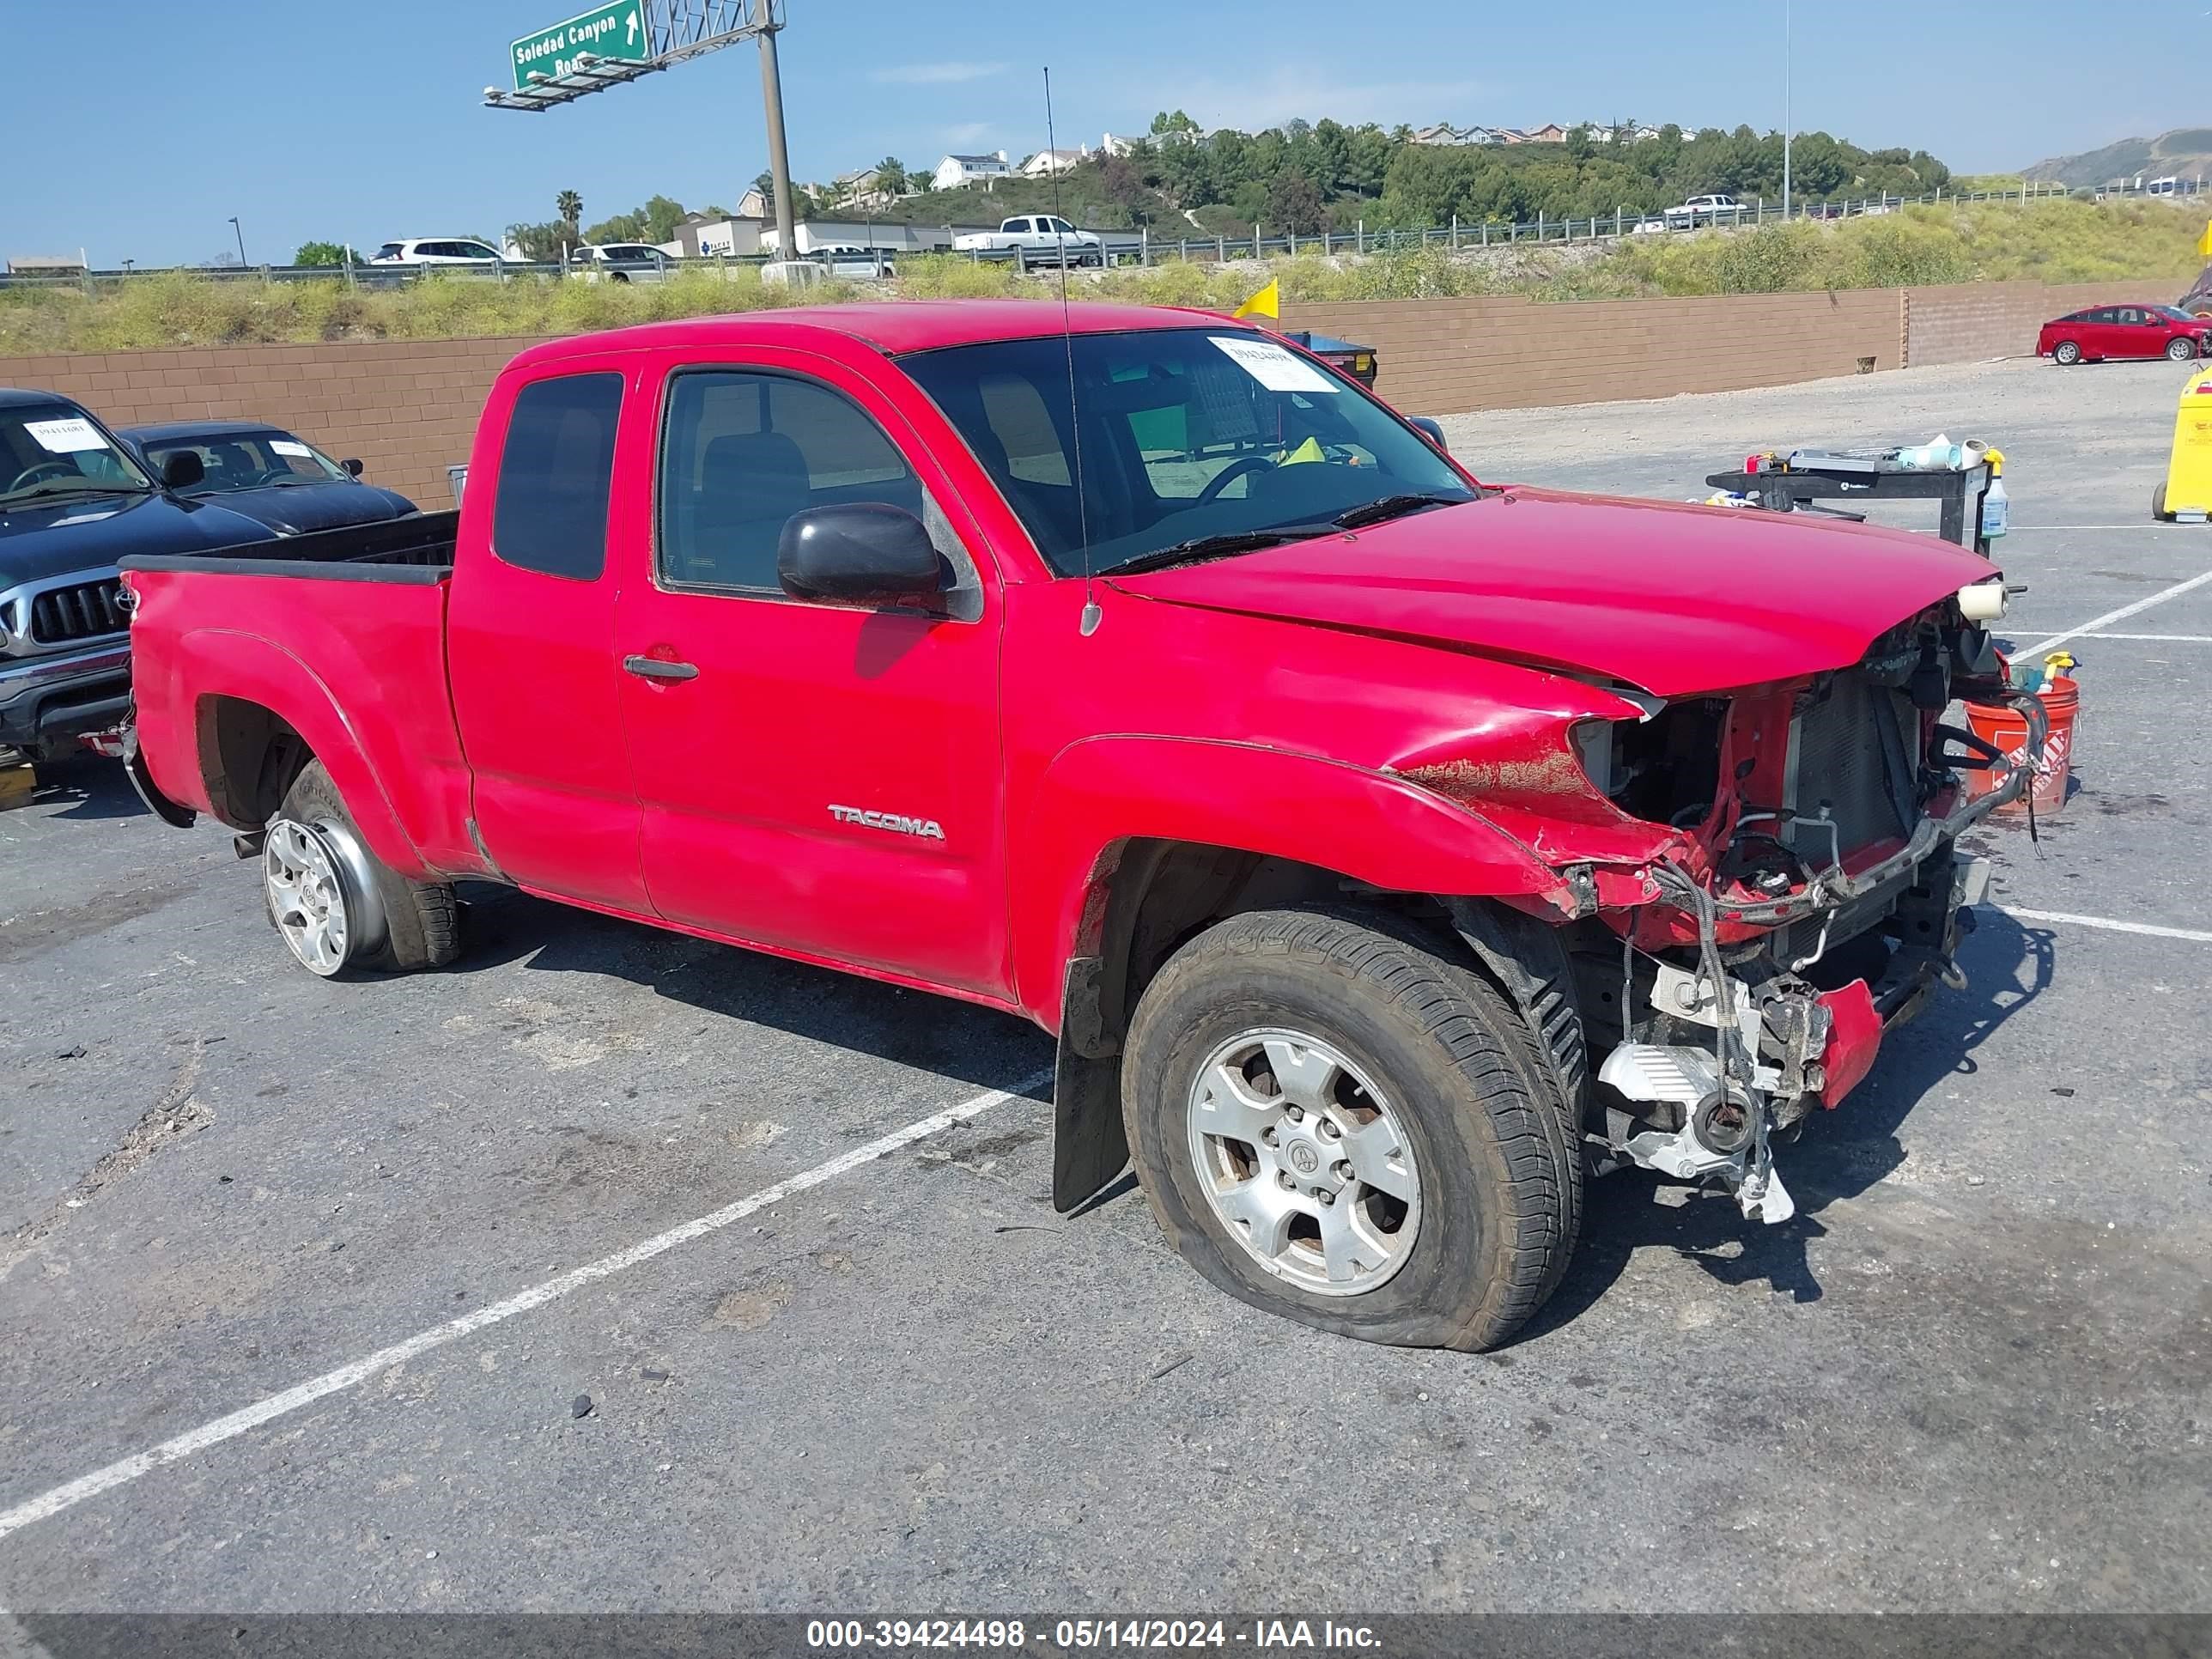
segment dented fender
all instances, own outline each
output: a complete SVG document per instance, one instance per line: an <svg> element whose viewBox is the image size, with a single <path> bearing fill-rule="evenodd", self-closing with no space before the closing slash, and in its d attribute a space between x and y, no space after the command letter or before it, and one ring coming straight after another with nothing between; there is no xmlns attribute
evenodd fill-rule
<svg viewBox="0 0 2212 1659"><path fill-rule="evenodd" d="M1011 823L1021 827L1011 843L1010 873L1015 975L1020 1004L1056 1033L1066 961L1084 953L1085 932L1095 930L1121 845L1140 836L1216 846L1315 865L1386 890L1572 903L1563 878L1521 842L1470 810L1401 776L1278 748L1227 741L1136 736L1083 738L1063 750L1022 796L1009 801Z"/></svg>

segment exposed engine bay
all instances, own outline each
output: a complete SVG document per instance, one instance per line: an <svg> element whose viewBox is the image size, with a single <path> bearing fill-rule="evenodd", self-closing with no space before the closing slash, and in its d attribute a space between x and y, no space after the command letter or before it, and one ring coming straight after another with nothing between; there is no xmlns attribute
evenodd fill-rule
<svg viewBox="0 0 2212 1659"><path fill-rule="evenodd" d="M1960 833L2023 791L2029 772L1944 716L1956 701L2003 702L2028 716L2040 751L2040 708L2007 690L2004 667L1988 632L1953 599L1887 631L1854 667L1719 696L1647 704L1642 720L1586 722L1575 733L1584 773L1623 814L1680 832L1662 854L1632 872L1590 868L1580 889L1594 899L1565 927L1595 1079L1584 1128L1600 1170L1632 1164L1729 1188L1749 1217L1774 1224L1796 1212L1772 1160L1775 1143L1795 1136L1816 1107L1834 1107L1869 1072L1886 1028L1913 1017L1936 983L1965 984L1954 957L1989 880L1986 864L1954 850Z"/></svg>

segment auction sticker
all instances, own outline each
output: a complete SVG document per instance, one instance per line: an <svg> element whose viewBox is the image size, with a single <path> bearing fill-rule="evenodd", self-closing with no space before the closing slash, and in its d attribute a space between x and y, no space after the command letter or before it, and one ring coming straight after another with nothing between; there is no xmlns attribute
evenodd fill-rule
<svg viewBox="0 0 2212 1659"><path fill-rule="evenodd" d="M1267 389L1277 392L1336 393L1341 386L1279 345L1260 339L1235 339L1211 336L1212 343Z"/></svg>
<svg viewBox="0 0 2212 1659"><path fill-rule="evenodd" d="M313 453L308 446L296 441L278 439L270 441L270 447L276 453L290 457L308 458Z"/></svg>
<svg viewBox="0 0 2212 1659"><path fill-rule="evenodd" d="M58 454L106 449L106 441L87 420L80 416L27 422L24 429L46 450Z"/></svg>

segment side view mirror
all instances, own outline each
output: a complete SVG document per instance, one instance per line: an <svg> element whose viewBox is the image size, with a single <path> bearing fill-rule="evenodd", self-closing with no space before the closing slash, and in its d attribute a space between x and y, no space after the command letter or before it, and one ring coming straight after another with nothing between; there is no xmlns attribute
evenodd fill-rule
<svg viewBox="0 0 2212 1659"><path fill-rule="evenodd" d="M1437 421L1431 417L1413 416L1406 417L1407 423L1423 434L1438 451L1449 453L1449 448L1443 430Z"/></svg>
<svg viewBox="0 0 2212 1659"><path fill-rule="evenodd" d="M205 477L204 465L197 453L189 449L181 449L171 453L162 466L162 483L171 490L180 490L201 483Z"/></svg>
<svg viewBox="0 0 2212 1659"><path fill-rule="evenodd" d="M785 523L778 543L777 568L781 586L793 598L866 606L916 606L936 610L945 586L939 557L921 522L910 513L890 504L862 502L819 507L796 514Z"/></svg>
<svg viewBox="0 0 2212 1659"><path fill-rule="evenodd" d="M341 462L342 468L349 476L357 479L361 477L364 471L363 462L359 458L347 458Z"/></svg>

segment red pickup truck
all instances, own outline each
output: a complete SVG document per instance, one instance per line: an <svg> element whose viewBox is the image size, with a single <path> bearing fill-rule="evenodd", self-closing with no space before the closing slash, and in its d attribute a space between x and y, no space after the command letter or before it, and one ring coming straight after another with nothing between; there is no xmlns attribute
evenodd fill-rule
<svg viewBox="0 0 2212 1659"><path fill-rule="evenodd" d="M1231 1292L1312 1325L1368 1340L1474 1348L1505 1340L1558 1284L1577 1238L1585 1173L1632 1164L1724 1187L1766 1222L1791 1213L1772 1151L1865 1075L1881 1037L1953 965L1979 877L1952 842L2021 781L1943 716L1954 700L2003 700L1985 561L1931 539L1855 524L1486 485L1357 383L1271 335L1202 313L984 301L869 304L670 323L535 346L507 366L488 400L459 514L222 554L132 559L135 776L165 817L215 816L259 860L277 933L314 973L435 968L459 951L453 883L467 878L1022 1013L1059 1038L1054 1200L1072 1209L1133 1162L1163 1228L1199 1272ZM1972 794L1962 763L2002 781Z"/></svg>

